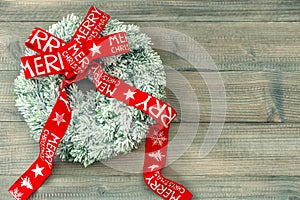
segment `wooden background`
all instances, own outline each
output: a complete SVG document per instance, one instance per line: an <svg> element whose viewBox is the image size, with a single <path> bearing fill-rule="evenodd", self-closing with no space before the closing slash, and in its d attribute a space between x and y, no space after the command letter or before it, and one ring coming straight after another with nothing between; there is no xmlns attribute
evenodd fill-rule
<svg viewBox="0 0 300 200"><path fill-rule="evenodd" d="M191 0L153 1L123 0L113 1L47 0L43 1L33 0L0 0L0 199L12 199L7 190L12 183L28 168L38 155L38 145L29 137L29 130L17 109L13 98L14 80L19 73L19 58L23 53L25 39L35 26L46 28L69 13L84 16L90 5L101 8L112 16L128 23L134 23L142 27L152 26L169 28L184 33L199 42L213 58L219 70L225 85L227 100L226 122L219 140L215 147L209 155L201 160L198 156L199 150L210 123L210 100L205 82L197 77L197 72L188 69L188 64L180 58L165 52L160 52L164 63L180 70L187 77L197 94L201 111L201 118L197 136L185 154L162 171L164 175L188 187L194 194L194 199L300 199L300 91L300 0L262 0L258 1L250 0L213 0L205 1ZM52 175L30 199L103 199L107 200L130 199L159 199L144 185L142 175L122 172L109 168L99 162L85 169L79 164L61 162L57 159ZM171 127L171 134L176 134L180 119ZM176 98L169 93L169 101L176 107ZM196 121L182 121L182 125L187 127Z"/></svg>

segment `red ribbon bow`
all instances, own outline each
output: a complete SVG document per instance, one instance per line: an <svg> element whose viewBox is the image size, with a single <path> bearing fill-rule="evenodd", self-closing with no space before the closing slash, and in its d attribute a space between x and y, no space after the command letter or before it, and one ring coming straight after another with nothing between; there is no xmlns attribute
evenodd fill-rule
<svg viewBox="0 0 300 200"><path fill-rule="evenodd" d="M71 109L66 92L65 87L72 83L85 78L91 71L93 78L96 89L102 94L114 98L138 109L149 115L159 123L151 126L147 135L145 152L144 173L144 179L147 186L154 192L166 200L191 200L192 194L183 186L163 177L160 172L161 168L165 166L168 140L167 141L170 122L176 117L176 112L172 107L153 96L137 89L120 80L105 73L103 69L99 63L93 61L94 59L109 56L126 53L130 51L125 32L121 32L112 34L99 38L98 37L104 28L110 17L110 16L93 6L92 5L83 21L77 29L71 41L67 43L42 29L38 28L34 29L25 44L29 48L39 53L32 56L25 56L21 58L26 79L41 76L45 76L55 74L61 74L65 76L63 80L60 92L57 100L42 131L39 142L40 146L40 153L37 159L21 177L10 187L9 192L17 199L23 200L28 198L33 192L39 188L50 175L52 171L54 156L60 142L71 120ZM152 143L153 137L157 137L158 133L160 137L165 138L158 143Z"/></svg>

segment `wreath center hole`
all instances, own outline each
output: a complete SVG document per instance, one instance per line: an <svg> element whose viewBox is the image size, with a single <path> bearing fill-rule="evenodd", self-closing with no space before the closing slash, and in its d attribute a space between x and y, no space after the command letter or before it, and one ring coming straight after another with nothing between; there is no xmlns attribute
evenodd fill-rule
<svg viewBox="0 0 300 200"><path fill-rule="evenodd" d="M91 90L96 91L96 89L93 83L87 78L84 79L79 81L78 81L73 84L76 84L78 86L79 90L80 90L84 93L88 93L86 92Z"/></svg>

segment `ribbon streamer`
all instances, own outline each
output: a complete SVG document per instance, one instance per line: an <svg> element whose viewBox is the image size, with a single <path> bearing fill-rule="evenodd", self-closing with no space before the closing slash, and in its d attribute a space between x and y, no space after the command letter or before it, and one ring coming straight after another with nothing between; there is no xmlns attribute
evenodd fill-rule
<svg viewBox="0 0 300 200"><path fill-rule="evenodd" d="M90 73L92 73L94 84L98 92L109 97L114 98L140 110L147 114L157 121L158 123L149 127L145 145L144 180L147 186L155 193L166 200L188 200L192 198L192 194L183 186L162 176L160 171L166 162L169 126L171 122L176 116L176 111L169 105L157 98L129 85L123 81L106 74L101 65L93 60L99 58L126 53L130 51L125 32L121 32L112 34L99 38L98 37L109 20L110 16L93 6L92 5L83 21L77 29L71 41L67 43L44 30L39 28L34 28L25 45L39 54L28 56L21 57L25 78L31 78L56 74L60 74L66 76L64 77L58 98L45 124L40 137L40 152L38 158L18 180L10 187L9 191L17 200L25 200L42 185L45 180L51 175L52 171L55 153L61 140L65 133L71 120L72 112L65 88L70 84L85 78Z"/></svg>

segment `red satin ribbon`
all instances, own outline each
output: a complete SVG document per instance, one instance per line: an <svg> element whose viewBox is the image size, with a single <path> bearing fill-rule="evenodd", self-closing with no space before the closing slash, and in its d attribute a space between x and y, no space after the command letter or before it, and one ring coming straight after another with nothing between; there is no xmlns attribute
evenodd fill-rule
<svg viewBox="0 0 300 200"><path fill-rule="evenodd" d="M122 81L105 73L100 64L93 61L92 59L126 53L130 51L125 32L116 33L99 38L97 38L103 29L109 19L109 16L92 5L83 21L77 29L71 41L68 43L39 28L34 29L25 44L29 48L39 53L32 56L25 56L21 58L25 77L30 78L55 74L60 74L65 75L58 98L48 118L40 137L40 153L37 159L21 177L10 187L9 192L17 199L23 200L28 198L33 192L39 188L50 175L52 171L54 156L59 144L65 133L71 120L71 114L72 112L65 88L68 85L84 78L91 72L97 91L104 95L114 98L138 109L149 115L159 123L151 126L147 135L146 142L144 168L144 180L147 186L155 193L164 199L169 200L188 200L192 198L192 194L183 186L162 176L160 171L166 162L166 158L169 126L171 122L176 116L176 112L172 107L153 96L133 87Z"/></svg>

